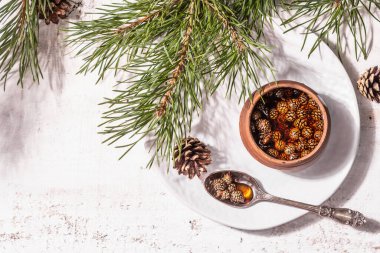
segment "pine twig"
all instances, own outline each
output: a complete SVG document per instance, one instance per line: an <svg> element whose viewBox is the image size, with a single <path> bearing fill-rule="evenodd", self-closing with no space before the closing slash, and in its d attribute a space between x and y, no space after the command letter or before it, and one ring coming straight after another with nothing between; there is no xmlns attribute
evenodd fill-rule
<svg viewBox="0 0 380 253"><path fill-rule="evenodd" d="M121 33L127 32L136 27L155 18L159 16L160 12L160 11L157 10L143 17L141 17L136 20L119 26L116 30L116 32L120 34Z"/></svg>
<svg viewBox="0 0 380 253"><path fill-rule="evenodd" d="M331 35L335 37L335 48L339 56L343 51L343 40L345 40L347 32L351 34L354 40L354 50L358 61L361 55L366 59L368 55L367 27L364 21L364 13L368 14L377 21L380 21L379 17L375 17L375 10L380 8L380 0L316 0L294 0L286 4L289 10L294 12L290 18L284 21L282 25L290 25L289 31L305 25L303 49L310 34L315 34L317 37L309 52L309 56L316 50L323 41L329 43ZM301 20L298 24L295 22Z"/></svg>
<svg viewBox="0 0 380 253"><path fill-rule="evenodd" d="M224 28L228 30L231 36L231 38L233 42L236 46L239 52L241 52L245 50L246 48L245 44L244 44L242 39L239 35L234 27L230 25L230 24L226 17L221 13L222 11L212 4L207 0L203 0L203 1L212 12L216 14L217 17L223 25Z"/></svg>
<svg viewBox="0 0 380 253"><path fill-rule="evenodd" d="M137 18L135 21L131 21L126 23L119 26L116 30L117 33L122 33L127 32L136 27L157 17L162 13L162 10L156 10L142 17ZM171 4L169 5L173 6L177 4L181 0L173 0Z"/></svg>
<svg viewBox="0 0 380 253"><path fill-rule="evenodd" d="M22 29L24 26L25 19L26 13L26 1L28 0L22 0L20 17L19 22L19 27Z"/></svg>
<svg viewBox="0 0 380 253"><path fill-rule="evenodd" d="M189 45L191 39L191 35L193 27L194 4L192 0L189 7L189 21L181 43L181 49L179 52L179 61L172 73L172 75L166 83L168 89L162 98L156 112L157 117L161 117L165 113L167 105L169 102L172 93L179 78L185 67Z"/></svg>

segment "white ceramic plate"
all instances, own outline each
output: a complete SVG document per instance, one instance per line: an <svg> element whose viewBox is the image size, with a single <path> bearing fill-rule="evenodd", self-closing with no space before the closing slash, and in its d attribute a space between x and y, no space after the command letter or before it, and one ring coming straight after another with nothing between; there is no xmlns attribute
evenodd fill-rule
<svg viewBox="0 0 380 253"><path fill-rule="evenodd" d="M331 115L331 134L326 148L316 160L300 171L284 172L269 168L261 164L251 157L243 145L239 133L239 116L243 103L238 103L236 96L230 100L225 99L223 90L218 93L208 101L199 120L193 127L191 135L196 137L208 144L211 148L214 162L209 168L210 172L223 169L241 170L259 179L267 191L276 195L317 205L322 203L334 193L343 181L350 170L354 160L358 146L360 131L359 113L356 97L350 80L343 66L334 54L325 44L321 45L320 50L308 58L307 50L300 52L303 37L293 32L283 34L277 27L268 38L273 46L274 63L277 70L277 80L285 79L298 81L306 84L316 91L326 103ZM167 175L166 170L161 169L162 177L171 191L188 206L197 212L217 222L240 229L257 230L274 227L290 221L303 215L306 211L270 203L260 203L248 209L235 209L218 202L208 195L201 184L200 180L195 179L191 181L172 170ZM311 47L312 39L306 45Z"/></svg>

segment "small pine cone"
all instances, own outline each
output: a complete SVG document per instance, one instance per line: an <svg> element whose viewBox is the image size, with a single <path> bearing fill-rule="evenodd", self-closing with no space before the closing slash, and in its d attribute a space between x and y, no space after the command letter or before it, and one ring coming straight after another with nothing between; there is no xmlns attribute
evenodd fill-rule
<svg viewBox="0 0 380 253"><path fill-rule="evenodd" d="M299 101L296 99L289 99L288 102L288 106L289 110L293 111L297 111L297 110L299 106Z"/></svg>
<svg viewBox="0 0 380 253"><path fill-rule="evenodd" d="M296 113L297 113L297 117L300 118L306 118L308 115L308 110L307 110L304 108L299 108Z"/></svg>
<svg viewBox="0 0 380 253"><path fill-rule="evenodd" d="M214 196L219 199L222 197L224 191L222 190L217 190L216 192L215 190Z"/></svg>
<svg viewBox="0 0 380 253"><path fill-rule="evenodd" d="M307 143L309 149L312 150L318 145L318 141L317 141L314 139L309 139Z"/></svg>
<svg viewBox="0 0 380 253"><path fill-rule="evenodd" d="M264 145L266 145L271 141L272 137L272 133L270 132L266 132L261 134L260 135L260 143Z"/></svg>
<svg viewBox="0 0 380 253"><path fill-rule="evenodd" d="M214 190L214 191L218 192L216 191L222 191L226 190L227 186L226 182L224 180L220 179L214 179L216 180L212 181L212 184L211 184Z"/></svg>
<svg viewBox="0 0 380 253"><path fill-rule="evenodd" d="M311 127L306 127L302 129L302 136L306 138L306 139L310 139L313 135L313 131Z"/></svg>
<svg viewBox="0 0 380 253"><path fill-rule="evenodd" d="M278 89L277 91L276 89L275 96L276 98L280 99L284 99L285 97L285 90L283 89Z"/></svg>
<svg viewBox="0 0 380 253"><path fill-rule="evenodd" d="M279 140L275 142L275 149L279 151L283 151L285 148L286 144L283 140Z"/></svg>
<svg viewBox="0 0 380 253"><path fill-rule="evenodd" d="M230 193L229 191L225 190L224 192L223 190L220 198L222 200L226 200L230 199L231 194Z"/></svg>
<svg viewBox="0 0 380 253"><path fill-rule="evenodd" d="M296 149L296 146L294 144L290 143L285 146L284 151L285 154L290 156L291 154L295 153Z"/></svg>
<svg viewBox="0 0 380 253"><path fill-rule="evenodd" d="M230 172L226 172L228 173L224 174L222 180L228 185L229 185L233 182L233 178Z"/></svg>
<svg viewBox="0 0 380 253"><path fill-rule="evenodd" d="M295 121L297 116L296 117L296 112L292 111L288 111L285 115L285 117L286 121L290 122L294 122Z"/></svg>
<svg viewBox="0 0 380 253"><path fill-rule="evenodd" d="M177 169L179 174L187 175L191 180L196 174L199 177L201 174L207 172L206 167L208 165L211 163L211 152L204 143L203 143L196 138L189 137L182 140L181 147L180 149L177 145L174 149L174 168Z"/></svg>
<svg viewBox="0 0 380 253"><path fill-rule="evenodd" d="M318 109L319 111L319 107L316 101L315 100L310 98L307 105L307 108L311 110L316 110Z"/></svg>
<svg viewBox="0 0 380 253"><path fill-rule="evenodd" d="M313 125L314 128L318 130L323 130L324 126L324 124L323 120L318 120L320 121L315 122Z"/></svg>
<svg viewBox="0 0 380 253"><path fill-rule="evenodd" d="M271 130L271 126L270 122L266 119L259 119L257 122L257 128L260 132L265 133L270 132Z"/></svg>
<svg viewBox="0 0 380 253"><path fill-rule="evenodd" d="M317 110L313 110L311 113L311 116L313 120L318 121L322 119L322 113L319 109L315 109Z"/></svg>
<svg viewBox="0 0 380 253"><path fill-rule="evenodd" d="M245 201L243 193L240 191L233 191L230 195L230 201L234 203L244 203Z"/></svg>
<svg viewBox="0 0 380 253"><path fill-rule="evenodd" d="M252 118L256 121L260 119L262 115L260 111L256 110L252 113Z"/></svg>
<svg viewBox="0 0 380 253"><path fill-rule="evenodd" d="M280 113L276 110L278 109L272 108L269 113L269 115L270 119L274 120L277 119L277 118L279 114Z"/></svg>
<svg viewBox="0 0 380 253"><path fill-rule="evenodd" d="M295 128L291 128L289 132L289 138L292 140L298 140L301 134L300 130L298 128L294 127Z"/></svg>
<svg viewBox="0 0 380 253"><path fill-rule="evenodd" d="M302 129L307 126L307 120L304 118L298 118L294 121L293 125L298 128L301 129Z"/></svg>
<svg viewBox="0 0 380 253"><path fill-rule="evenodd" d="M276 107L278 112L281 114L284 114L288 112L289 108L288 109L288 105L285 101L281 101L279 102L278 102Z"/></svg>
<svg viewBox="0 0 380 253"><path fill-rule="evenodd" d="M231 192L236 191L236 185L234 184L229 184L227 188L228 191Z"/></svg>
<svg viewBox="0 0 380 253"><path fill-rule="evenodd" d="M380 67L376 66L369 69L364 73L362 74L357 82L357 86L360 93L365 97L370 100L375 102L380 103Z"/></svg>
<svg viewBox="0 0 380 253"><path fill-rule="evenodd" d="M303 138L301 140L301 138L295 143L296 147L296 150L300 152L301 152L305 150L307 146L307 144Z"/></svg>
<svg viewBox="0 0 380 253"><path fill-rule="evenodd" d="M270 148L267 150L267 153L271 156L275 158L278 158L279 154L279 153L276 149Z"/></svg>
<svg viewBox="0 0 380 253"><path fill-rule="evenodd" d="M318 131L315 131L314 135L314 139L319 140L317 141L321 140L323 133L321 130L316 130Z"/></svg>
<svg viewBox="0 0 380 253"><path fill-rule="evenodd" d="M282 133L279 131L274 131L272 134L272 138L274 142L275 142L281 139L282 137Z"/></svg>
<svg viewBox="0 0 380 253"><path fill-rule="evenodd" d="M305 93L301 93L301 94L298 98L299 104L302 105L306 105L309 99L307 95Z"/></svg>

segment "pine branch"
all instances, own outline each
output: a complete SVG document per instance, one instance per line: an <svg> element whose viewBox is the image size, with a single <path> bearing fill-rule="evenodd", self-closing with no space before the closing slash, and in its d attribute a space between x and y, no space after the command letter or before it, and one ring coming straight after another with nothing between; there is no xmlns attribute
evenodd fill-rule
<svg viewBox="0 0 380 253"><path fill-rule="evenodd" d="M126 143L117 147L126 149L122 157L145 136L152 135L154 140L152 145L153 155L149 165L156 159L165 159L170 160L173 146L179 143L190 131L193 114L201 111L204 100L214 92L220 85L225 84L230 95L235 89L236 82L241 81L240 98L248 96L254 88L260 86L259 75L272 68L269 60L265 55L268 51L266 47L252 38L251 33L235 16L231 8L221 2L212 0L162 1L141 0L134 3L125 2L103 10L101 18L91 21L78 22L72 27L69 39L72 44L86 44L79 50L79 54L88 53L84 67L89 71L88 62L99 61L100 65L95 66L102 74L113 65L119 70L123 70L131 74L131 78L120 83L121 88L115 91L117 95L113 98L107 99L104 104L109 105L110 109L104 113L103 133L107 135L106 143L113 144L127 138ZM115 27L128 27L125 32L118 33ZM147 9L147 1L151 2ZM96 48L92 52L89 48ZM122 58L128 60L122 62Z"/></svg>
<svg viewBox="0 0 380 253"><path fill-rule="evenodd" d="M375 11L380 8L380 0L369 0L365 1L361 0L296 0L287 4L288 9L294 12L292 16L287 20L283 22L283 25L289 25L292 27L288 31L292 30L301 26L306 26L304 42L302 50L310 34L315 34L317 37L309 52L309 56L316 50L323 41L328 43L331 36L335 36L336 49L339 55L343 52L344 37L346 39L346 24L348 27L348 31L354 39L354 47L356 58L359 59L361 55L366 59L368 55L367 29L364 20L364 14L368 14L377 21L380 19L374 15Z"/></svg>
<svg viewBox="0 0 380 253"><path fill-rule="evenodd" d="M135 21L129 22L125 24L119 26L116 31L118 32L116 33L122 33L127 32L136 27L146 22L148 22L153 19L159 15L160 11L153 11L153 12L143 17L139 18Z"/></svg>

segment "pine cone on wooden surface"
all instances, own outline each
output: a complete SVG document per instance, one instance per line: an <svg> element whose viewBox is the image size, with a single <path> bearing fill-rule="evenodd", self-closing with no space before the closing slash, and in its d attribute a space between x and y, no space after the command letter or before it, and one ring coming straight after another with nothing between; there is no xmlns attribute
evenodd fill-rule
<svg viewBox="0 0 380 253"><path fill-rule="evenodd" d="M380 103L380 67L379 69L378 65L367 70L366 72L362 74L357 82L357 86L359 90L359 91L363 96L372 101L377 101L375 102Z"/></svg>
<svg viewBox="0 0 380 253"><path fill-rule="evenodd" d="M64 19L68 17L72 11L81 5L81 1L77 2L74 2L70 0L50 0L49 6L46 6L46 8L44 12L42 10L38 10L39 17L40 19L44 19L46 24L49 25L51 21L53 24L58 24L60 19Z"/></svg>

